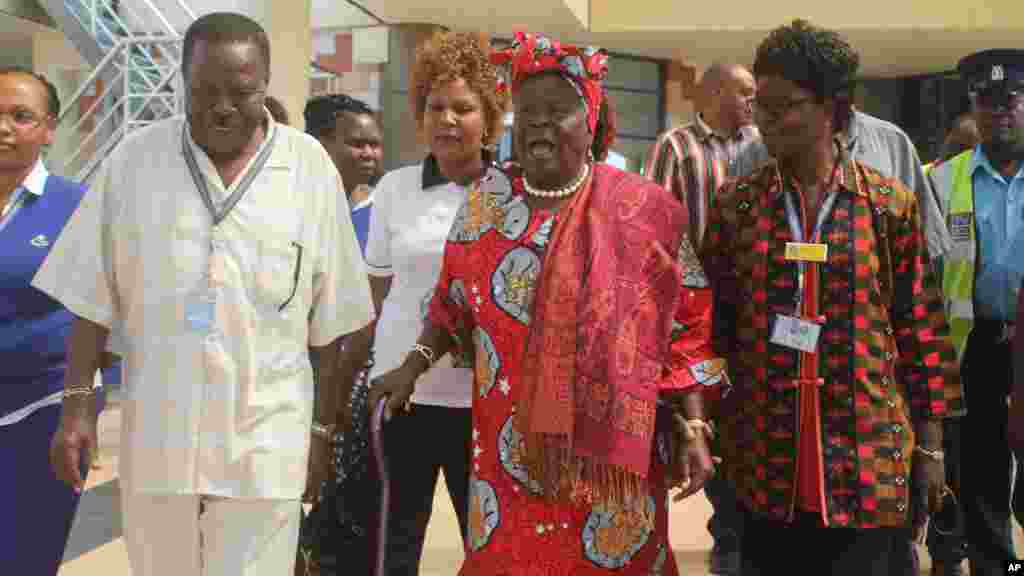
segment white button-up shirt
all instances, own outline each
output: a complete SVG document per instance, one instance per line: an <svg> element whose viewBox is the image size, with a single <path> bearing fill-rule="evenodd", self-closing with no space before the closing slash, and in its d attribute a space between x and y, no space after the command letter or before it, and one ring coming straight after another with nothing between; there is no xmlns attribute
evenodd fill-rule
<svg viewBox="0 0 1024 576"><path fill-rule="evenodd" d="M273 141L269 158L244 196L216 227L186 166L182 145L185 118L167 120L130 136L107 161L34 280L34 285L57 299L78 316L111 328L115 349L124 359L121 487L135 494L201 494L232 498L298 499L304 487L314 398L313 375L307 346L323 346L370 323L373 311L365 269L351 223L341 179L328 154L316 140L292 128L274 124L268 117L268 131L261 149ZM255 165L251 162L227 190L208 156L186 137L218 209ZM198 292L215 295L214 319L208 332L190 327L185 318L186 303Z"/></svg>
<svg viewBox="0 0 1024 576"><path fill-rule="evenodd" d="M374 343L374 364L369 377L374 378L400 366L422 331L428 305L441 272L444 250L449 232L467 193L464 187L441 177L435 158L429 157L424 163L395 170L385 175L376 186L366 254L367 270L373 276L393 279L387 296L383 303ZM472 407L473 371L467 367L455 367L452 354L447 354L419 377L411 401L418 404L455 408Z"/></svg>

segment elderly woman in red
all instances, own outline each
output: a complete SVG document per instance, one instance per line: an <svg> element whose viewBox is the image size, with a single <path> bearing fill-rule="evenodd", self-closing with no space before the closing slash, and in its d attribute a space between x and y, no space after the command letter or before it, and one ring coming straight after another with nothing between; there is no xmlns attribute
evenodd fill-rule
<svg viewBox="0 0 1024 576"><path fill-rule="evenodd" d="M518 34L512 48L494 54L494 63L509 67L515 106L513 134L519 163L491 169L473 186L449 236L442 271L421 337L398 369L382 376L372 387L374 397L388 395L388 413L399 419L419 373L455 346L471 346L475 365L470 523L463 576L677 575L668 539L667 489L676 484L684 497L698 490L713 469L706 441L702 395L724 380L723 364L710 352L710 295L703 272L683 231L684 214L669 194L655 184L602 163L614 133L614 118L602 86L608 59L602 50L564 45L540 36Z"/></svg>

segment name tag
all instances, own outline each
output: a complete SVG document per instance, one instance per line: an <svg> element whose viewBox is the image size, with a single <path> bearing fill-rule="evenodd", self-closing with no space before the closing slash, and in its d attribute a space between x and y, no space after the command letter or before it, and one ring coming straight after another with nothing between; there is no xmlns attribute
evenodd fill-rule
<svg viewBox="0 0 1024 576"><path fill-rule="evenodd" d="M972 223L972 213L955 213L949 215L949 229L953 242L966 242L970 240Z"/></svg>
<svg viewBox="0 0 1024 576"><path fill-rule="evenodd" d="M184 321L187 331L199 334L208 334L212 330L215 320L216 298L213 293L205 289L199 289L187 295L185 299L184 316Z"/></svg>
<svg viewBox="0 0 1024 576"><path fill-rule="evenodd" d="M776 316L771 337L771 343L808 353L814 353L817 348L818 341L822 328L821 324L791 316L781 314Z"/></svg>
<svg viewBox="0 0 1024 576"><path fill-rule="evenodd" d="M823 263L827 261L828 248L828 244L815 243L787 242L785 249L785 259L789 261L798 261Z"/></svg>

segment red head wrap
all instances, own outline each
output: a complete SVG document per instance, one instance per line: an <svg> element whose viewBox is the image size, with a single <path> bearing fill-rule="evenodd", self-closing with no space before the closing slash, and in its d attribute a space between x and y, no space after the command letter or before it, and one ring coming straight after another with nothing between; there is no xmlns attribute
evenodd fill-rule
<svg viewBox="0 0 1024 576"><path fill-rule="evenodd" d="M607 53L602 49L591 47L580 47L561 43L539 34L516 32L513 46L492 53L491 60L494 65L509 68L512 92L516 92L523 81L531 76L552 71L560 74L576 88L587 109L587 119L591 134L595 133L602 103L605 97L602 83L607 74Z"/></svg>

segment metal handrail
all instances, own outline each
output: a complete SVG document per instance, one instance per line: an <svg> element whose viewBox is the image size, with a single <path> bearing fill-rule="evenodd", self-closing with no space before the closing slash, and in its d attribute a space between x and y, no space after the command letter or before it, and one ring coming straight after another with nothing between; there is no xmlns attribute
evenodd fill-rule
<svg viewBox="0 0 1024 576"><path fill-rule="evenodd" d="M65 173L76 169L79 181L87 181L114 147L136 128L181 113L183 109L182 95L175 84L182 54L176 45L180 45L181 36L169 17L176 10L192 21L197 17L184 0L136 0L135 4L123 4L116 8L107 0L64 0L65 9L74 22L92 38L99 47L100 61L77 88L57 119L61 129L74 136L75 147L63 157ZM92 90L94 99L83 111L76 104ZM80 132L87 123L92 123L88 134ZM136 34L134 30L153 30Z"/></svg>
<svg viewBox="0 0 1024 576"><path fill-rule="evenodd" d="M106 79L103 90L70 128L72 134L78 134L83 124L90 118L95 122L93 129L79 140L76 148L64 160L64 168L69 169L84 158L86 149L99 138L101 133L110 129L112 120L117 112L121 114L120 123L97 148L94 154L100 160L108 148L107 144L119 141L128 131L127 127L139 123L138 118L147 111L153 112L159 117L167 117L177 113L177 97L173 93L169 95L162 92L173 80L179 69L178 59L162 45L175 42L167 37L152 38L125 38L105 56L104 61L92 73L73 98L75 102L101 78ZM165 53L165 62L154 69L159 75L156 79L148 78L145 82L148 88L140 92L131 85L133 46L154 46ZM89 175L95 167L93 162L87 162L83 175ZM74 108L70 105L60 117L63 122ZM102 105L110 106L106 113L98 113ZM163 110L152 108L156 101ZM120 90L120 96L114 96Z"/></svg>
<svg viewBox="0 0 1024 576"><path fill-rule="evenodd" d="M87 144L95 140L99 133L101 127L105 125L115 113L118 107L116 102L96 124L93 130L82 138L78 146L69 157L65 160L64 167L66 168L72 165L80 156L85 149Z"/></svg>
<svg viewBox="0 0 1024 576"><path fill-rule="evenodd" d="M170 116L177 112L172 105L166 104L166 97L159 92L171 82L177 72L177 66L171 66L162 74L156 85L156 90L142 94L143 100L133 111L129 105L133 96L130 91L116 98L109 108L96 123L92 131L80 140L75 150L65 159L64 167L68 168L78 161L89 144L95 140L101 131L110 121L114 114L120 110L122 115L121 124L108 139L116 141L123 137L125 131L124 126L137 122L140 115L156 100L160 100L169 108ZM71 128L72 133L77 133L86 119L91 118L95 119L97 109L105 99L111 95L119 83L126 75L125 70L119 70L103 93L99 95L89 108ZM96 153L105 148L105 142Z"/></svg>
<svg viewBox="0 0 1024 576"><path fill-rule="evenodd" d="M77 102L89 88L106 70L107 65L118 53L120 48L125 45L140 43L175 43L180 41L180 39L170 38L159 36L155 37L149 36L135 36L120 39L95 67L88 77L68 100L69 103ZM69 106L64 108L58 118L58 123L73 108Z"/></svg>
<svg viewBox="0 0 1024 576"><path fill-rule="evenodd" d="M97 96L87 110L81 114L78 120L70 129L73 132L77 133L85 121L95 115L96 109L101 103L107 95L106 91L103 95ZM124 72L118 69L117 75L112 78L112 83L115 83L120 80Z"/></svg>

